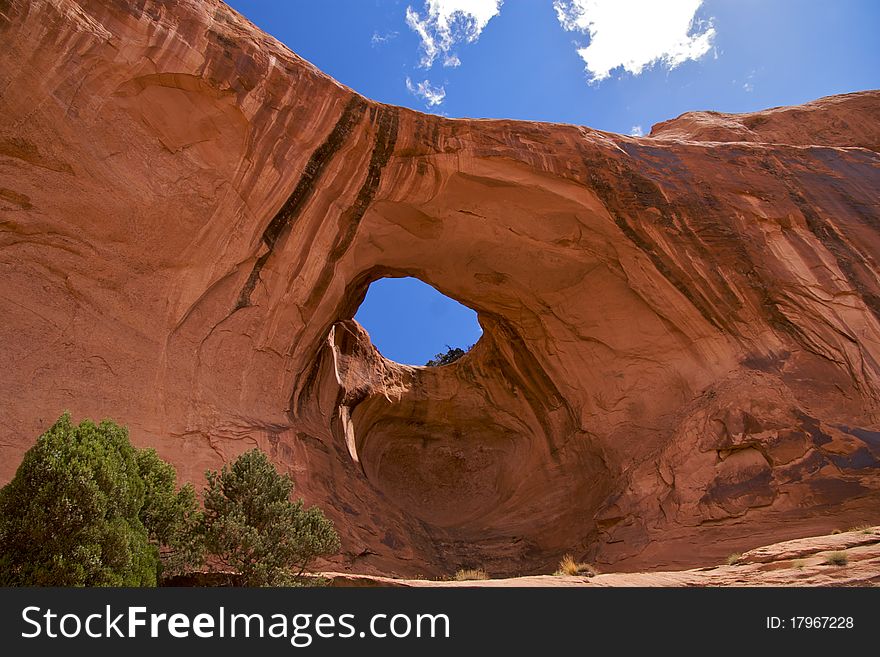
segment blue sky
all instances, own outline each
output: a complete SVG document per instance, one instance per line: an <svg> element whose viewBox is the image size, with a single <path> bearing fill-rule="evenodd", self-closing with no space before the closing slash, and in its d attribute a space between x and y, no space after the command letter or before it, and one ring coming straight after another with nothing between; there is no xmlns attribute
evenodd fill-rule
<svg viewBox="0 0 880 657"><path fill-rule="evenodd" d="M510 118L573 123L625 134L649 133L651 125L690 110L707 109L729 112L746 112L779 105L798 104L826 95L880 87L880 2L871 0L494 0L230 0L231 6L334 78L372 99L454 117ZM461 347L473 342L474 318L467 324L453 309L435 316L425 311L415 318L415 308L431 308L438 294L426 286L398 282L368 296L365 304L377 303L377 312L357 314L384 355L402 362L423 363L448 344ZM404 316L410 331L395 332Z"/></svg>
<svg viewBox="0 0 880 657"><path fill-rule="evenodd" d="M478 340L482 333L474 311L447 297L421 281L410 277L397 279L382 279L373 283L355 318L369 332L372 341L384 356L401 363L413 365L423 365L437 354L446 351L447 346L467 348Z"/></svg>

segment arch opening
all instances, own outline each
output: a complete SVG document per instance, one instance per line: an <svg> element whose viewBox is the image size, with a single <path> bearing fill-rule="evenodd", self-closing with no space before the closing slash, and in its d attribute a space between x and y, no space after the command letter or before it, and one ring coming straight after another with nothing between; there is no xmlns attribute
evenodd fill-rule
<svg viewBox="0 0 880 657"><path fill-rule="evenodd" d="M354 318L367 331L374 346L388 359L405 365L441 365L453 361L477 342L482 335L482 328L474 310L443 294L433 287L414 277L386 278L372 282Z"/></svg>

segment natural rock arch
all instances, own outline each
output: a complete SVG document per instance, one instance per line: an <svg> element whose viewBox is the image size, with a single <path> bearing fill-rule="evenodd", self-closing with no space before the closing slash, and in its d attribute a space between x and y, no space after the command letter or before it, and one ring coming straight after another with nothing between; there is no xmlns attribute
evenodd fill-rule
<svg viewBox="0 0 880 657"><path fill-rule="evenodd" d="M343 535L345 567L402 574L441 574L478 563L494 574L548 570L565 551L622 569L709 563L756 544L878 519L877 411L880 347L877 209L878 92L861 92L751 115L684 115L639 139L567 125L494 120L451 120L370 102L325 76L220 3L187 1L122 6L84 0L12 1L0 24L2 86L21 92L0 97L0 162L5 173L2 279L0 342L7 357L0 393L12 401L0 437L0 473L7 480L34 437L65 407L76 415L111 416L129 425L134 440L156 447L189 481L256 444L296 478L301 494L326 508ZM477 310L486 334L466 360L430 371L402 367L381 359L351 317L369 281L385 273L414 275Z"/></svg>

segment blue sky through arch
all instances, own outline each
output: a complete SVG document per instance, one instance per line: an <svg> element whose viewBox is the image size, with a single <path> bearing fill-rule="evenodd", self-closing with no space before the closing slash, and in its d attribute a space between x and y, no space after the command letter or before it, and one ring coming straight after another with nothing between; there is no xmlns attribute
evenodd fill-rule
<svg viewBox="0 0 880 657"><path fill-rule="evenodd" d="M415 278L384 278L372 283L365 298L354 317L369 333L373 343L386 358L409 365L423 365L437 354L446 350L446 345L465 349L478 340L482 333L475 311L442 294L432 287Z"/></svg>

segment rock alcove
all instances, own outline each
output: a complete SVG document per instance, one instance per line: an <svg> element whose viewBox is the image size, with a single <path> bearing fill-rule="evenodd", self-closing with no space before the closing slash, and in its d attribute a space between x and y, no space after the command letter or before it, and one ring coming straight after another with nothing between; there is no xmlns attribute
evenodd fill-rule
<svg viewBox="0 0 880 657"><path fill-rule="evenodd" d="M320 381L310 394L335 388L335 410L330 415L332 432L376 492L423 531L434 546L440 546L447 568L487 563L496 572L520 572L547 568L561 550L587 550L591 527L588 520L607 492L608 477L601 459L590 451L588 442L571 440L576 432L572 414L558 393L548 395L549 380L521 337L505 320L479 312L483 333L466 356L444 367L407 366L384 357L373 345L366 330L354 318L335 322L320 356ZM574 462L593 471L587 479L570 468ZM581 482L576 497L571 499L572 482ZM352 296L360 300L366 289Z"/></svg>

